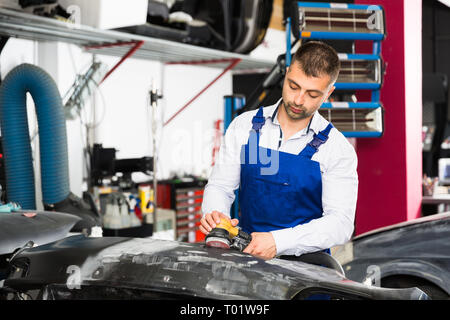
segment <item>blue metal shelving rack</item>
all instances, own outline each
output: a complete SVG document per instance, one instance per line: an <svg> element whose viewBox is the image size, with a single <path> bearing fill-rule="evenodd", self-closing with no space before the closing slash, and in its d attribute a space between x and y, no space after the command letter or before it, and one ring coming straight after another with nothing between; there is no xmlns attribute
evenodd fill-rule
<svg viewBox="0 0 450 320"><path fill-rule="evenodd" d="M341 76L335 84L336 90L371 90L371 102L351 102L325 103L321 106L320 113L326 115L327 111L331 115L331 111L346 112L355 119L355 112L364 112L365 120L372 123L372 127L367 130L362 130L340 131L347 137L381 137L384 129L383 123L384 113L383 107L380 101L380 91L383 79L384 65L381 55L381 46L385 36L384 12L382 7L377 5L362 5L337 3L296 2L294 8L292 17L287 18L286 37L287 44L286 61L290 63L291 41L291 31L298 40L306 39L329 40L367 40L372 41L372 54L339 54L341 65L365 62L377 67L373 81L359 81L355 78L350 81L341 81ZM328 119L332 121L332 116Z"/></svg>

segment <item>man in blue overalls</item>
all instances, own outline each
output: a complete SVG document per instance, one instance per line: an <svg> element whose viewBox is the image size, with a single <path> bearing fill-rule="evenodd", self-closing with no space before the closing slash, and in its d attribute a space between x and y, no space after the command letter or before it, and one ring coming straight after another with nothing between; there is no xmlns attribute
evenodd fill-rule
<svg viewBox="0 0 450 320"><path fill-rule="evenodd" d="M311 41L301 46L295 54L285 76L281 99L275 105L244 113L233 120L228 129L219 152L219 156L206 186L202 206L203 215L200 230L207 235L222 218L229 219L230 208L235 198L234 191L240 187L240 218L231 220L232 225L238 225L252 236L252 240L244 252L267 259L282 255L301 255L305 253L325 250L348 241L353 233L358 184L356 151L347 139L330 123L318 113L318 109L334 90L334 84L338 76L340 64L335 50L322 42Z"/></svg>

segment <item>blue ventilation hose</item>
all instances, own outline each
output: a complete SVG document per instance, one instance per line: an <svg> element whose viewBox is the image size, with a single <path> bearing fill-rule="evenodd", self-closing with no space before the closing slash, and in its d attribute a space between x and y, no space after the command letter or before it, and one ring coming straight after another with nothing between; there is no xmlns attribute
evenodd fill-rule
<svg viewBox="0 0 450 320"><path fill-rule="evenodd" d="M35 196L35 188L32 157L26 106L26 94L30 93L34 101L38 121L40 145L41 175L42 195L44 204L55 204L67 198L70 192L68 166L67 137L65 119L61 96L55 83L49 74L36 66L28 64L22 64L10 71L3 81L0 87L0 125L3 143L3 151L5 163L6 187L8 201L18 203L25 209L36 209Z"/></svg>

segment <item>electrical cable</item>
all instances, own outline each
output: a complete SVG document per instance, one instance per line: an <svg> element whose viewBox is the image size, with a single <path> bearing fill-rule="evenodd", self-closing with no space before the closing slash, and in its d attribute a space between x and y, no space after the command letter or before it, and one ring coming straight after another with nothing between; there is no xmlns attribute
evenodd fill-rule
<svg viewBox="0 0 450 320"><path fill-rule="evenodd" d="M89 123L90 121L88 120L92 120L91 122L95 121L95 119L90 119L86 115L87 121L82 123L89 129L96 129L103 121L106 115L106 101L104 96L100 88L100 84L95 81L92 79L89 81L91 81L95 84L96 88L95 92L91 92L89 86L87 87L90 95L98 93L102 102L103 111L102 112L101 117L99 121L93 124ZM94 112L95 112L94 108L92 108ZM79 116L81 117L80 113ZM84 109L86 108L81 108Z"/></svg>
<svg viewBox="0 0 450 320"><path fill-rule="evenodd" d="M150 109L153 108L150 97L149 93L146 98L146 105L148 106L146 109L146 116L147 122L146 120L147 126L147 135L149 138L149 146L151 142L152 144L152 139L150 139L151 135L152 137L154 132L156 136L157 128L154 130L153 126L154 124L152 117L152 114ZM158 155L159 147L160 146L156 145L156 156L157 156L156 161L156 165L158 165L159 159ZM154 168L152 172L146 172L145 174L149 175L149 176L152 180L154 177L154 170L155 172ZM152 151L152 156L154 159L155 155L155 153L154 155Z"/></svg>
<svg viewBox="0 0 450 320"><path fill-rule="evenodd" d="M80 110L79 116L81 125L85 128L86 135L84 139L82 134L83 147L82 145L84 151L83 154L85 162L86 171L89 178L91 175L90 161L92 156L90 148L89 136L90 130L95 129L102 123L106 115L106 101L104 96L100 88L100 84L91 79L96 86L95 93L99 93L102 103L103 110L102 115L99 121L93 124L89 123L96 120L91 118L91 120L86 114L86 108L82 108L85 119L83 121L83 116ZM95 106L92 106L92 112L94 119L95 117ZM90 90L89 85L87 90Z"/></svg>

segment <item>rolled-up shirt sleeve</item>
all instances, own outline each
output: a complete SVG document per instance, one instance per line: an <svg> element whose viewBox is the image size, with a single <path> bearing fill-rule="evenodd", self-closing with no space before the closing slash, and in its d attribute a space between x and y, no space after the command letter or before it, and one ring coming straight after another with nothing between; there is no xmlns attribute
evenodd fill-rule
<svg viewBox="0 0 450 320"><path fill-rule="evenodd" d="M235 197L234 191L239 187L240 177L240 151L242 143L239 138L241 133L236 124L240 120L236 117L231 123L227 130L220 147L217 159L204 190L202 206L202 214L204 215L213 211L218 211L230 216L230 209Z"/></svg>
<svg viewBox="0 0 450 320"><path fill-rule="evenodd" d="M319 251L343 244L351 238L354 228L354 220L356 207L358 187L357 162L357 155L352 145L347 141L341 139L341 143L334 146L328 153L331 158L328 163L328 167L322 173L322 200L323 216L307 223L290 228L272 231L273 236L277 247L277 255L299 255L311 252Z"/></svg>

